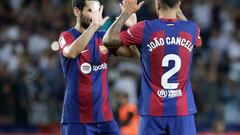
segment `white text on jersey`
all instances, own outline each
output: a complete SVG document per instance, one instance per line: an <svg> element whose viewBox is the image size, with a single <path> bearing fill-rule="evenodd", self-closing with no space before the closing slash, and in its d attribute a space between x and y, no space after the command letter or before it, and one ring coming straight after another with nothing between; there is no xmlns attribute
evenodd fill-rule
<svg viewBox="0 0 240 135"><path fill-rule="evenodd" d="M184 47L190 52L192 51L194 46L193 46L192 42L184 38L178 37L166 37L165 39L163 38L159 38L155 37L153 41L148 44L147 47L148 47L150 52L151 52L155 49L161 46L168 45L178 45Z"/></svg>

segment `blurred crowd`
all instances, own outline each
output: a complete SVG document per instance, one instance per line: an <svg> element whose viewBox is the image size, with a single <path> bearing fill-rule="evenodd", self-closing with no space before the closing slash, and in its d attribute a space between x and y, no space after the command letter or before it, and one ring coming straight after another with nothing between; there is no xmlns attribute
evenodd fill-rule
<svg viewBox="0 0 240 135"><path fill-rule="evenodd" d="M65 84L59 58L59 54L51 49L52 42L58 40L58 37L61 32L75 25L75 19L73 15L70 0L1 0L0 3L0 105L0 125L16 125L20 124L31 125L46 125L60 122L61 110L63 99ZM240 24L240 0L182 0L182 9L187 18L195 21L200 25L203 42L203 47L194 52L194 58L192 67L191 78L198 111L196 118L198 130L215 130L219 131L240 129ZM112 57L109 62L109 82L111 94L111 102L113 110L120 124L125 125L130 121L121 120L120 111L122 106L126 102L137 106L137 99L139 91L139 77L141 72L138 60ZM107 29L120 13L120 9L118 3L122 0L104 0L104 15L110 16L111 18L102 29ZM152 19L156 18L154 0L144 0L147 2L137 14L139 21L146 19ZM135 109L131 112L135 114Z"/></svg>

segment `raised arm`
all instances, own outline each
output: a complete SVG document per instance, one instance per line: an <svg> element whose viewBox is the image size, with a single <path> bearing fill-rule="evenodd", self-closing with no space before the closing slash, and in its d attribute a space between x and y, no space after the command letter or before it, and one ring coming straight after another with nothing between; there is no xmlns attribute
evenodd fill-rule
<svg viewBox="0 0 240 135"><path fill-rule="evenodd" d="M106 21L109 17L102 18L103 6L101 6L100 9L96 9L95 7L91 7L92 13L93 14L92 18L92 22L90 26L82 33L80 37L79 37L73 42L69 45L63 48L62 49L63 55L68 58L75 58L82 52L89 42L94 34Z"/></svg>
<svg viewBox="0 0 240 135"><path fill-rule="evenodd" d="M119 17L112 25L108 30L105 35L103 39L104 45L109 48L117 48L123 45L120 39L119 34L121 30L121 29L128 18L134 13L139 10L144 3L144 2L137 4L137 0L123 0L123 10L120 16Z"/></svg>
<svg viewBox="0 0 240 135"><path fill-rule="evenodd" d="M137 45L131 45L133 46L125 47L127 46L122 46L117 49L116 55L119 56L133 58L140 58L140 54L136 46ZM136 24L137 24L137 17L135 13L133 14L126 20L125 25L126 27L130 27ZM123 7L122 3L119 4L121 11L125 10L123 8Z"/></svg>

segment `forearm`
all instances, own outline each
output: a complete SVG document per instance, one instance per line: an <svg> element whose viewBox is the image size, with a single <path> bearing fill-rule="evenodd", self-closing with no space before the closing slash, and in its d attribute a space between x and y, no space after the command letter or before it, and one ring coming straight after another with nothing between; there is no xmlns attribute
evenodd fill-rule
<svg viewBox="0 0 240 135"><path fill-rule="evenodd" d="M134 46L130 46L130 49L133 56L131 57L139 59L140 57L140 53L135 45Z"/></svg>
<svg viewBox="0 0 240 135"><path fill-rule="evenodd" d="M140 54L136 46L133 45L128 47L124 46L119 47L116 53L117 56L119 56L131 58L140 58Z"/></svg>
<svg viewBox="0 0 240 135"><path fill-rule="evenodd" d="M95 32L99 29L99 27L94 25L90 25L86 31L79 37L69 46L64 49L63 52L64 56L68 57L69 58L76 58L85 48L93 36Z"/></svg>
<svg viewBox="0 0 240 135"><path fill-rule="evenodd" d="M121 46L122 46L122 45L119 35L120 32L122 27L123 27L125 22L125 21L131 16L125 13L123 11L120 16L118 18L112 25L108 30L105 35L103 39L104 45L109 48L117 48Z"/></svg>

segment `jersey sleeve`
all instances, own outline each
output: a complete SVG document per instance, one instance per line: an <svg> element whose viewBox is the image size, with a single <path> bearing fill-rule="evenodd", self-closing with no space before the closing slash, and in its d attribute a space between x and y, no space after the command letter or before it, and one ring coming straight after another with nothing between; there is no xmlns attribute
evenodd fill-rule
<svg viewBox="0 0 240 135"><path fill-rule="evenodd" d="M200 34L200 29L198 25L196 25L196 35L195 44L196 48L197 48L201 47L202 43L201 37Z"/></svg>
<svg viewBox="0 0 240 135"><path fill-rule="evenodd" d="M60 33L62 34L60 35L58 43L59 43L59 52L62 53L64 48L70 45L72 45L70 44L74 41L74 37L70 34L72 33L66 32L62 32L64 33Z"/></svg>
<svg viewBox="0 0 240 135"><path fill-rule="evenodd" d="M141 22L140 22L134 25L127 30L120 33L120 39L123 45L127 46L134 45L141 45L142 40L144 31L144 21L143 21Z"/></svg>

